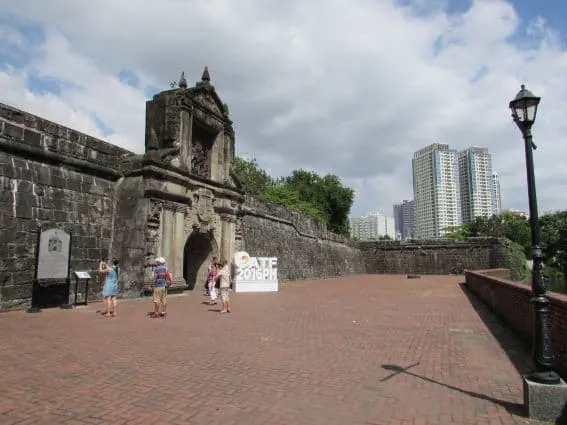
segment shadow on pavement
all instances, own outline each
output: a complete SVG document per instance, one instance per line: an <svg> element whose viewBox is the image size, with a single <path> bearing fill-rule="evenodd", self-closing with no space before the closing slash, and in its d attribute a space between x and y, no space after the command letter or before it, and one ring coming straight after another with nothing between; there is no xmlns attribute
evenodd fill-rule
<svg viewBox="0 0 567 425"><path fill-rule="evenodd" d="M388 376L381 379L380 382L384 382L400 374L404 374L444 387L456 391L474 398L487 401L502 406L511 414L518 416L525 416L524 410L521 404L504 401L476 392L465 390L461 388L438 381L434 379L411 372L408 370L420 364L418 362L411 365L404 368L404 367L397 365L385 364L380 366L384 369L393 372Z"/></svg>
<svg viewBox="0 0 567 425"><path fill-rule="evenodd" d="M529 374L532 364L529 352L529 347L521 339L517 337L511 329L500 319L473 293L469 290L463 281L459 286L478 315L505 352L512 363L520 375Z"/></svg>

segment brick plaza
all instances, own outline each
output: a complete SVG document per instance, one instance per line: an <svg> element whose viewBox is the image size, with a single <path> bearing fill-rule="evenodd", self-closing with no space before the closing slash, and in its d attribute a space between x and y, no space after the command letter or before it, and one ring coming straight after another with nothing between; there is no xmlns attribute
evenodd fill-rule
<svg viewBox="0 0 567 425"><path fill-rule="evenodd" d="M95 312L103 307L99 302L72 310L44 310L39 314L16 312L0 313L1 338L0 347L0 425L51 424L123 424L324 425L370 425L531 424L521 413L522 393L520 375L530 368L529 355L513 335L462 290L460 276L430 276L409 280L405 276L363 275L343 278L282 284L279 294L232 294L232 314L218 315L216 306L202 304L207 299L197 291L169 298L167 319L151 319L146 315L152 308L150 299L121 301L118 318L104 318Z"/></svg>

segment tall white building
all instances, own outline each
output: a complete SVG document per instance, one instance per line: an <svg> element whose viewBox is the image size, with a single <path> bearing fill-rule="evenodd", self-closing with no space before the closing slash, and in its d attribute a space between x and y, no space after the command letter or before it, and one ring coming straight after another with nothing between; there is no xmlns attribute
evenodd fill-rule
<svg viewBox="0 0 567 425"><path fill-rule="evenodd" d="M458 153L459 163L460 185L462 220L464 224L472 222L477 217L491 217L493 214L493 179L492 160L487 148L474 147L470 147Z"/></svg>
<svg viewBox="0 0 567 425"><path fill-rule="evenodd" d="M445 234L447 228L462 225L458 163L458 156L456 150L451 150L447 144L434 143L415 152L412 160L414 201L415 205L415 237L419 239L437 238Z"/></svg>
<svg viewBox="0 0 567 425"><path fill-rule="evenodd" d="M384 236L388 236L392 239L395 239L396 235L394 218L385 216L379 213L373 213L362 217L350 218L350 231L352 236L362 241L377 240Z"/></svg>
<svg viewBox="0 0 567 425"><path fill-rule="evenodd" d="M496 172L492 172L492 206L493 214L498 215L502 210L502 202L501 191L500 180L499 176Z"/></svg>

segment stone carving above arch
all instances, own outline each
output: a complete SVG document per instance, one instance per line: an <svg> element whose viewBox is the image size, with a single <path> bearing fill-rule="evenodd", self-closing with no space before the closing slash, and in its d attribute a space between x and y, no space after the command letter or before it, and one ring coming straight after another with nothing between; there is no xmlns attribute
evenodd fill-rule
<svg viewBox="0 0 567 425"><path fill-rule="evenodd" d="M159 200L154 199L150 199L150 203L147 217L148 223L156 224L159 226L163 204L163 202Z"/></svg>
<svg viewBox="0 0 567 425"><path fill-rule="evenodd" d="M201 188L196 191L194 195L195 201L195 205L197 213L198 218L201 223L208 224L213 218L215 213L214 210L214 203L215 201L214 196L211 190L205 188Z"/></svg>
<svg viewBox="0 0 567 425"><path fill-rule="evenodd" d="M211 147L202 141L194 139L192 144L191 163L191 172L196 175L202 177L206 178L210 178L210 161Z"/></svg>

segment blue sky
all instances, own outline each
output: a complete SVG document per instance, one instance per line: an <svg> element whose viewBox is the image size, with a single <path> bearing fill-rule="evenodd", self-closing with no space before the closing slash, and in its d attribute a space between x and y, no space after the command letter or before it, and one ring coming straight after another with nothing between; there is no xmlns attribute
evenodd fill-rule
<svg viewBox="0 0 567 425"><path fill-rule="evenodd" d="M0 9L6 12L0 21L0 100L135 151L144 151L145 100L165 88L184 70L191 85L199 78L204 66L208 65L221 98L228 103L237 133L237 152L254 158L273 175L285 175L297 167L337 175L357 192L353 215L379 210L391 215L392 204L411 197L411 158L414 151L434 141L447 143L457 150L476 144L490 148L495 170L501 174L505 208L527 209L522 154L518 132L510 122L507 104L523 83L543 98L540 116L534 130L539 148L535 158L542 210L567 209L567 172L560 159L567 154L567 124L562 124L567 113L567 55L566 51L567 9L560 1L492 0L396 0L391 3L362 0L303 1L243 0L237 6L229 0L196 0L190 3L176 2L174 13L159 0L147 0L143 10L135 0L123 0L118 8L113 0L99 0L95 9L79 7L77 1L0 0Z"/></svg>

